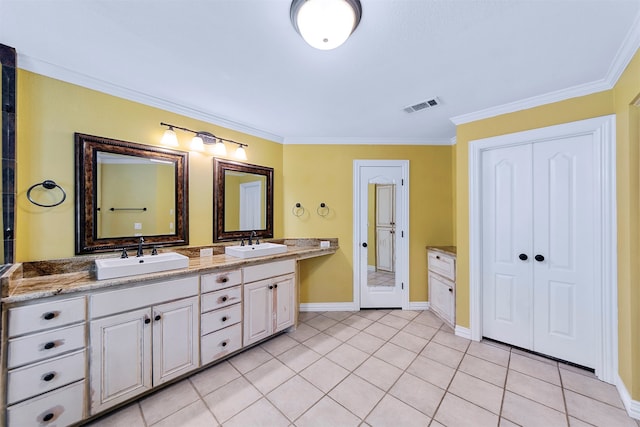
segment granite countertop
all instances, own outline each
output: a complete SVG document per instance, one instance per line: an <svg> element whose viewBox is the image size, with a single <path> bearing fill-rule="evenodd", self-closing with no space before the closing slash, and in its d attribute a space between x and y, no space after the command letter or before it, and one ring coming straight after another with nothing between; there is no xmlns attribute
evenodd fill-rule
<svg viewBox="0 0 640 427"><path fill-rule="evenodd" d="M2 288L2 303L10 303L21 302L50 296L61 295L125 285L133 285L141 281L171 279L190 274L201 274L238 268L249 265L262 263L274 260L294 259L299 260L332 254L338 250L337 239L300 239L284 240L289 250L285 253L247 259L238 258L223 254L203 257L190 256L188 268L175 270L103 280L97 280L93 268L95 256L88 260L83 257L72 258L65 260L54 260L49 262L23 263L14 264L1 276ZM40 275L34 275L31 270L35 268L57 271L52 274ZM332 245L328 248L320 248L319 240L328 240ZM175 248L174 252L195 252L194 248L186 248L182 250ZM28 264L43 264L35 267ZM75 270L65 272L65 265L68 270ZM68 266L75 265L75 269Z"/></svg>
<svg viewBox="0 0 640 427"><path fill-rule="evenodd" d="M457 255L456 249L458 249L454 246L426 246L426 249L429 250L440 252L450 255L455 256Z"/></svg>

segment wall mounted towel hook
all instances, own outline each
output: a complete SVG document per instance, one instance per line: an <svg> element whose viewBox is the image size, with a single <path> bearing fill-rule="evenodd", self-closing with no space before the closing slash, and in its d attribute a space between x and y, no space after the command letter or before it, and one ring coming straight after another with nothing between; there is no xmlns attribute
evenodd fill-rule
<svg viewBox="0 0 640 427"><path fill-rule="evenodd" d="M302 203L297 202L292 209L292 212L294 216L299 217L305 214L305 208L300 204Z"/></svg>
<svg viewBox="0 0 640 427"><path fill-rule="evenodd" d="M317 209L317 214L322 217L325 217L329 215L330 211L329 207L323 202L322 201Z"/></svg>
<svg viewBox="0 0 640 427"><path fill-rule="evenodd" d="M27 191L27 197L30 202L38 206L43 207L54 207L59 205L63 203L66 199L66 193L62 187L57 184L52 180L46 180L42 182L32 185ZM41 186L46 189L49 190L53 189L57 187L61 191L62 195L61 200L55 203L48 205L39 203L35 201L31 198L31 194L32 190L39 186Z"/></svg>

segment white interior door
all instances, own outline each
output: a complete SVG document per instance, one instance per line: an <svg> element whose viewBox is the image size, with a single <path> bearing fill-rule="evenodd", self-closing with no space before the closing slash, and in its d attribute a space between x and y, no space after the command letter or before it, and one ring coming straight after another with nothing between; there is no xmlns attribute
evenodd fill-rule
<svg viewBox="0 0 640 427"><path fill-rule="evenodd" d="M593 317L596 308L595 293L599 270L595 251L598 229L594 214L599 208L599 191L594 175L598 172L594 157L594 145L589 134L485 151L482 155L482 243L483 335L588 367L596 365L596 336Z"/></svg>
<svg viewBox="0 0 640 427"><path fill-rule="evenodd" d="M395 185L380 184L375 185L376 191L375 211L376 225L376 242L375 246L376 256L376 270L381 271L394 272L395 244Z"/></svg>
<svg viewBox="0 0 640 427"><path fill-rule="evenodd" d="M260 181L253 181L255 182L243 183L240 184L240 204L239 208L240 218L240 230L244 231L253 230L257 230L265 228L261 224L261 199L262 187Z"/></svg>

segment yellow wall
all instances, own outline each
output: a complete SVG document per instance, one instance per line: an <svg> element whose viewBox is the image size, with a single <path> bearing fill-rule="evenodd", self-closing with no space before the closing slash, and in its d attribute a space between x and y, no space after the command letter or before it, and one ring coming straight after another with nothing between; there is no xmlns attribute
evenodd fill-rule
<svg viewBox="0 0 640 427"><path fill-rule="evenodd" d="M283 238L283 186L282 145L271 141L227 129L197 120L66 83L22 70L18 70L17 153L18 160L16 222L16 262L62 258L74 256L74 132L78 132L150 145L159 145L164 129L158 124L162 121L192 129L212 132L218 136L247 143L248 162L274 168L274 236ZM189 223L190 245L211 244L213 229L213 156L192 152L189 157ZM33 205L26 200L26 191L31 185L51 178L64 188L68 194L67 201L55 208L43 208ZM181 150L188 151L191 134L177 132Z"/></svg>
<svg viewBox="0 0 640 427"><path fill-rule="evenodd" d="M410 278L410 301L427 301L426 260L425 245L448 245L452 243L453 218L451 194L451 146L440 146L284 145L285 180L284 197L285 215L284 224L285 234L289 237L317 237L330 236L339 238L340 249L335 255L305 261L301 269L301 302L353 302L353 159L373 159L410 160L409 188L410 192L410 241L409 256ZM324 201L330 209L330 213L325 219L316 214L316 208ZM290 211L297 201L307 210L301 217L295 217Z"/></svg>
<svg viewBox="0 0 640 427"><path fill-rule="evenodd" d="M638 220L640 216L639 199L640 190L638 170L640 165L638 142L638 115L629 105L640 95L640 55L638 52L613 90L606 91L457 126L457 136L455 177L456 205L457 283L457 323L462 326L469 327L469 232L468 143L473 140L591 118L615 113L617 122L617 199L618 221L618 282L619 304L619 356L620 374L633 399L640 400L640 310L637 309L640 295L637 284L640 279L640 269L638 261L640 257L639 230Z"/></svg>

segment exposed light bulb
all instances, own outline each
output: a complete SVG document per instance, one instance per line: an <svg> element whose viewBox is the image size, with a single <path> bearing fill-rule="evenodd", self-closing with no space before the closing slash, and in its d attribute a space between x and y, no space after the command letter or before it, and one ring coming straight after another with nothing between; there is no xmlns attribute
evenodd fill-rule
<svg viewBox="0 0 640 427"><path fill-rule="evenodd" d="M199 151L203 152L204 150L204 143L202 138L197 134L192 138L190 148L195 151Z"/></svg>
<svg viewBox="0 0 640 427"><path fill-rule="evenodd" d="M179 146L177 136L175 132L171 126L169 129L165 130L165 131L161 140L162 145L172 146L176 146L175 147Z"/></svg>
<svg viewBox="0 0 640 427"><path fill-rule="evenodd" d="M218 140L215 144L213 148L213 154L215 155L226 156L227 154L226 146L224 144L222 140Z"/></svg>
<svg viewBox="0 0 640 427"><path fill-rule="evenodd" d="M247 160L247 157L246 152L242 145L240 145L236 150L234 155L236 159L243 160Z"/></svg>
<svg viewBox="0 0 640 427"><path fill-rule="evenodd" d="M299 8L296 19L296 24L301 35L306 42L313 47L322 50L328 50L336 48L343 44L353 32L357 20L355 11L347 1L343 0L307 0Z"/></svg>

